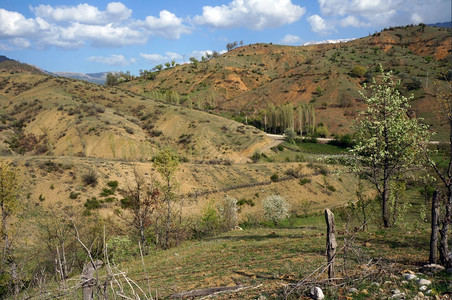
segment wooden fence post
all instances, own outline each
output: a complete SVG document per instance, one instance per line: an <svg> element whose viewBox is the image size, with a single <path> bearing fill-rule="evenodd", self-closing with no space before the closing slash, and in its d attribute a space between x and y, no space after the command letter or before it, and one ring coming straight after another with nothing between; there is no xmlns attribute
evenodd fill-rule
<svg viewBox="0 0 452 300"><path fill-rule="evenodd" d="M92 300L93 298L93 294L94 286L97 285L97 280L98 279L94 278L94 274L97 269L102 266L103 262L100 260L94 260L96 261L92 261L85 263L82 273L81 278L81 284L83 291L83 300Z"/></svg>
<svg viewBox="0 0 452 300"><path fill-rule="evenodd" d="M434 264L437 262L437 247L439 228L439 198L440 196L438 190L435 190L432 197L431 218L431 229L430 248L429 263Z"/></svg>
<svg viewBox="0 0 452 300"><path fill-rule="evenodd" d="M328 273L328 278L330 279L334 278L335 274L334 265L334 260L336 253L337 244L335 236L335 228L334 215L331 211L330 209L326 209L325 212L325 218L327 225L327 251Z"/></svg>

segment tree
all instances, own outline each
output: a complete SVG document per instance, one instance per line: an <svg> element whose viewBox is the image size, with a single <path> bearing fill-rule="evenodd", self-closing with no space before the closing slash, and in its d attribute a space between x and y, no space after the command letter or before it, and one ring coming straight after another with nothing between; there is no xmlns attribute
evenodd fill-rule
<svg viewBox="0 0 452 300"><path fill-rule="evenodd" d="M357 160L353 170L360 176L368 179L375 187L381 199L382 217L383 224L386 228L390 226L390 212L389 208L391 189L391 183L394 178L399 177L422 162L421 155L422 145L427 145L429 134L426 126L422 124L415 118L411 119L407 117L407 112L410 107L409 103L413 98L412 96L408 98L401 95L397 89L399 84L393 81L391 72L386 73L382 72L381 84L377 84L374 78L372 85L366 88L370 93L370 97L361 94L368 106L360 119L354 126L356 133L356 144L351 151Z"/></svg>
<svg viewBox="0 0 452 300"><path fill-rule="evenodd" d="M165 217L165 230L164 243L163 247L166 249L169 248L169 240L170 236L171 222L173 215L173 210L172 203L177 198L174 192L175 184L173 180L175 173L178 169L179 161L178 155L168 148L161 151L156 155L154 159L154 163L158 172L161 176L164 182L161 185L163 200L166 206Z"/></svg>
<svg viewBox="0 0 452 300"><path fill-rule="evenodd" d="M160 192L156 187L148 185L141 174L134 170L134 177L135 181L133 186L129 186L125 189L121 189L120 192L124 197L121 201L121 207L130 211L134 218L129 222L135 229L145 253L148 254L148 248L147 241L145 236L147 227L149 227L151 223L151 217L153 213L160 205Z"/></svg>
<svg viewBox="0 0 452 300"><path fill-rule="evenodd" d="M194 57L190 57L189 59L191 63L192 63L194 68L197 69L199 62L199 60Z"/></svg>
<svg viewBox="0 0 452 300"><path fill-rule="evenodd" d="M112 73L108 73L106 78L106 82L105 85L110 86L116 85L117 83L117 78L118 80L117 76Z"/></svg>
<svg viewBox="0 0 452 300"><path fill-rule="evenodd" d="M262 203L264 212L264 218L269 221L273 222L275 226L281 221L285 219L289 216L290 206L282 196L276 195L272 195L264 199Z"/></svg>
<svg viewBox="0 0 452 300"><path fill-rule="evenodd" d="M444 206L445 213L441 221L440 237L439 251L441 264L447 268L452 267L452 257L449 249L450 241L449 229L452 223L452 152L449 152L449 157L445 159L448 163L446 168L441 168L439 164L434 161L427 151L426 152L429 163L439 178L446 190L446 200ZM438 101L440 114L445 122L448 123L450 135L449 134L450 147L449 151L452 151L452 93L451 95L452 82L446 78L447 82L446 86L445 86L438 82L436 85L436 97Z"/></svg>
<svg viewBox="0 0 452 300"><path fill-rule="evenodd" d="M363 77L367 71L365 67L359 65L355 65L350 72L350 76L351 75L355 77Z"/></svg>
<svg viewBox="0 0 452 300"><path fill-rule="evenodd" d="M19 291L19 284L18 280L17 267L14 256L11 242L9 236L9 226L11 221L11 217L18 211L19 205L18 196L19 198L19 184L17 171L8 164L0 161L0 200L1 222L1 233L3 245L0 268L0 276L8 267L9 271L10 283L15 295L17 295Z"/></svg>

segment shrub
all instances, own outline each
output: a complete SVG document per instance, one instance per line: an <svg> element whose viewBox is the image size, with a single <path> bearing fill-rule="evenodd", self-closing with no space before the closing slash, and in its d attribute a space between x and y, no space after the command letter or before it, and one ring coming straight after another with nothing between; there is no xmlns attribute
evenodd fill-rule
<svg viewBox="0 0 452 300"><path fill-rule="evenodd" d="M222 225L222 226L225 230L229 230L234 228L234 227L238 225L238 216L237 214L238 210L237 203L237 199L227 196L226 196L222 202L218 206L218 211Z"/></svg>
<svg viewBox="0 0 452 300"><path fill-rule="evenodd" d="M78 193L71 191L69 197L71 199L77 199L80 194L81 193Z"/></svg>
<svg viewBox="0 0 452 300"><path fill-rule="evenodd" d="M302 178L301 180L300 178L299 184L303 186L304 185L311 182L312 181L308 178Z"/></svg>
<svg viewBox="0 0 452 300"><path fill-rule="evenodd" d="M87 186L96 186L98 181L97 176L93 171L91 171L87 174L82 175L82 182Z"/></svg>
<svg viewBox="0 0 452 300"><path fill-rule="evenodd" d="M350 75L356 77L363 77L367 71L366 68L359 65L355 65L350 72Z"/></svg>
<svg viewBox="0 0 452 300"><path fill-rule="evenodd" d="M101 206L100 202L98 201L96 197L92 197L92 198L87 199L84 205L84 206L87 210L91 210L100 208Z"/></svg>
<svg viewBox="0 0 452 300"><path fill-rule="evenodd" d="M279 178L278 174L275 173L271 175L270 179L272 182L276 182L280 179Z"/></svg>
<svg viewBox="0 0 452 300"><path fill-rule="evenodd" d="M263 213L265 219L272 222L275 226L281 221L285 219L289 216L290 206L282 196L276 195L271 195L264 200L262 204L263 206Z"/></svg>

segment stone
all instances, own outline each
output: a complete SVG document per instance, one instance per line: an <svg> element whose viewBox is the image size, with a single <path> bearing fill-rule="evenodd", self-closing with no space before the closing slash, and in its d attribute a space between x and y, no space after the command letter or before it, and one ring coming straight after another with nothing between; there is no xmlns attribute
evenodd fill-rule
<svg viewBox="0 0 452 300"><path fill-rule="evenodd" d="M393 292L391 293L395 294L399 294L402 292L398 289L395 289L391 291Z"/></svg>
<svg viewBox="0 0 452 300"><path fill-rule="evenodd" d="M320 300L324 299L325 297L321 288L317 287L313 287L311 290L311 294L313 299Z"/></svg>
<svg viewBox="0 0 452 300"><path fill-rule="evenodd" d="M356 294L354 293L358 293L358 289L357 289L353 287L351 288L350 288L348 292L351 293Z"/></svg>
<svg viewBox="0 0 452 300"><path fill-rule="evenodd" d="M394 294L389 298L394 299L405 299L405 293L396 293L398 294Z"/></svg>
<svg viewBox="0 0 452 300"><path fill-rule="evenodd" d="M364 288L361 292L362 294L367 295L369 294L367 290L365 289Z"/></svg>
<svg viewBox="0 0 452 300"><path fill-rule="evenodd" d="M442 266L437 264L426 264L428 265L424 265L421 269L422 272L429 274L434 274L442 271L446 269Z"/></svg>
<svg viewBox="0 0 452 300"><path fill-rule="evenodd" d="M419 287L419 290L422 291L426 291L427 290L427 286L425 285L423 285Z"/></svg>
<svg viewBox="0 0 452 300"><path fill-rule="evenodd" d="M418 282L419 285L431 285L431 281L426 279L419 279Z"/></svg>
<svg viewBox="0 0 452 300"><path fill-rule="evenodd" d="M371 286L375 287L379 287L380 285L381 284L377 282L373 282L372 281Z"/></svg>
<svg viewBox="0 0 452 300"><path fill-rule="evenodd" d="M415 280L419 278L415 275L410 273L405 273L401 275L403 276L402 277L407 280Z"/></svg>
<svg viewBox="0 0 452 300"><path fill-rule="evenodd" d="M384 285L390 285L394 282L390 281L386 281L385 280Z"/></svg>

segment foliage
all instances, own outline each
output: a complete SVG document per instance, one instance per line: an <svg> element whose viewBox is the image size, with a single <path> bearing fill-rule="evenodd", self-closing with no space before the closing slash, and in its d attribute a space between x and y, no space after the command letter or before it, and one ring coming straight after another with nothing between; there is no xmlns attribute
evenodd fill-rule
<svg viewBox="0 0 452 300"><path fill-rule="evenodd" d="M238 225L238 212L237 199L227 196L225 196L225 197L221 203L217 207L220 218L222 225L222 226L226 231L232 229L236 226Z"/></svg>
<svg viewBox="0 0 452 300"><path fill-rule="evenodd" d="M285 219L289 216L290 208L289 204L282 196L278 195L272 195L264 199L262 203L263 209L263 214L265 219L272 222L275 226L281 221Z"/></svg>
<svg viewBox="0 0 452 300"><path fill-rule="evenodd" d="M365 67L359 65L355 65L350 71L350 75L356 77L363 77L366 73L367 71Z"/></svg>
<svg viewBox="0 0 452 300"><path fill-rule="evenodd" d="M274 182L278 182L279 180L279 175L277 173L273 173L270 178L271 181Z"/></svg>
<svg viewBox="0 0 452 300"><path fill-rule="evenodd" d="M371 181L382 198L382 219L385 227L390 227L389 204L391 189L390 184L395 176L400 176L421 163L421 151L430 138L426 126L422 124L416 119L409 119L406 114L410 106L409 102L412 98L403 97L397 89L398 83L393 82L391 72L386 73L382 72L382 84L377 84L374 79L373 85L366 87L370 93L370 98L362 94L362 96L369 107L361 115L361 117L354 127L356 134L356 144L351 151L356 159L353 169L356 174Z"/></svg>

